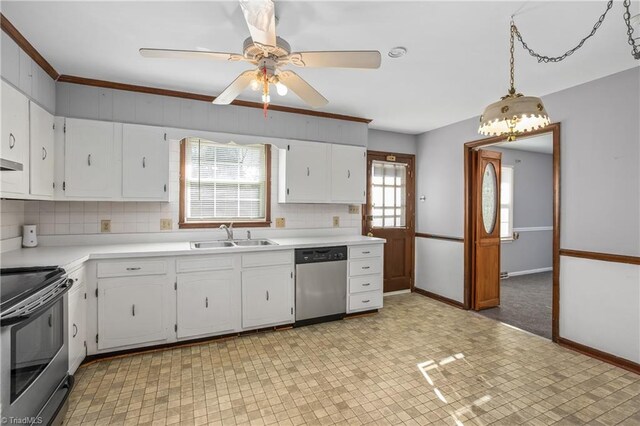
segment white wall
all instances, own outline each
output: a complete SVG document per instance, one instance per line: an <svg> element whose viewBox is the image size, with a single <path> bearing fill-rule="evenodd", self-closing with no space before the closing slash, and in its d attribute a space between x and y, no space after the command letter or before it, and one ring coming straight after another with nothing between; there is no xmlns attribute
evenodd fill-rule
<svg viewBox="0 0 640 426"><path fill-rule="evenodd" d="M406 134L380 130L370 129L368 133L368 142L367 149L377 151L389 152L407 154L417 154L417 139L416 135Z"/></svg>
<svg viewBox="0 0 640 426"><path fill-rule="evenodd" d="M639 256L640 250L640 66L629 70L542 97L553 121L561 123L561 244L562 248ZM560 336L611 353L623 353L630 359L638 361L640 354L636 354L640 339L637 327L640 298L626 287L632 282L638 288L640 281L633 275L623 281L618 274L586 274L577 276L574 268L561 269L560 303L571 303L572 308L561 309ZM477 132L478 118L473 118L418 136L417 196L426 195L426 202L417 202L417 232L461 237L463 232L463 143L479 139ZM436 288L437 278L452 268L463 269L463 262L452 258L423 273L420 287L431 291ZM618 303L598 304L597 299L588 294L589 289L609 292L607 297ZM463 286L461 275L456 274L448 282L450 294L457 294ZM612 267L601 262L586 260L595 271L608 271ZM618 321L620 305L625 307L626 318L637 319L635 324ZM583 291L573 291L571 285L582 285ZM416 265L425 260L417 258ZM561 264L567 264L564 257ZM583 320L590 315L590 321Z"/></svg>

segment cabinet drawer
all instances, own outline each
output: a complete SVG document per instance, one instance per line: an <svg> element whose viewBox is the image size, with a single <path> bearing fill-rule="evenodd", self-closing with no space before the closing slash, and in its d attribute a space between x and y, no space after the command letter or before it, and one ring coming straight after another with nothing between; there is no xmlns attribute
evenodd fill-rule
<svg viewBox="0 0 640 426"><path fill-rule="evenodd" d="M382 292L378 291L368 292L360 293L353 295L349 295L349 312L360 311L375 309L381 308L383 304L382 300L383 298Z"/></svg>
<svg viewBox="0 0 640 426"><path fill-rule="evenodd" d="M349 259L355 259L373 257L381 257L382 253L383 245L381 244L374 244L376 245L371 245L355 246L349 247Z"/></svg>
<svg viewBox="0 0 640 426"><path fill-rule="evenodd" d="M184 258L179 258L176 265L178 273L206 271L225 270L234 269L235 265L235 256L214 255L212 256L191 256Z"/></svg>
<svg viewBox="0 0 640 426"><path fill-rule="evenodd" d="M158 261L133 261L119 262L110 262L98 263L97 268L97 274L98 278L128 276L153 275L162 275L166 274L166 261L156 260Z"/></svg>
<svg viewBox="0 0 640 426"><path fill-rule="evenodd" d="M268 266L280 265L293 263L293 251L274 251L270 252L248 254L242 255L242 267L245 268L249 267Z"/></svg>
<svg viewBox="0 0 640 426"><path fill-rule="evenodd" d="M381 273L376 275L370 275L354 278L349 278L349 293L352 294L370 291L379 291L382 287L382 277Z"/></svg>
<svg viewBox="0 0 640 426"><path fill-rule="evenodd" d="M382 271L382 262L381 258L368 258L366 259L358 260L354 260L349 262L349 276L354 276L369 275L380 274Z"/></svg>

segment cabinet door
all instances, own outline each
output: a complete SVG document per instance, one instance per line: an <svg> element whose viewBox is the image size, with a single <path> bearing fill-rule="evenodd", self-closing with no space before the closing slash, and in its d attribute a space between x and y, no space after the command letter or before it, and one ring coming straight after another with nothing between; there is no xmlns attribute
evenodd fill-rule
<svg viewBox="0 0 640 426"><path fill-rule="evenodd" d="M349 202L357 204L361 204L365 203L366 185L366 149L361 147L338 145L331 145L331 201L340 202Z"/></svg>
<svg viewBox="0 0 640 426"><path fill-rule="evenodd" d="M29 171L29 102L26 96L2 80L1 87L1 119L0 158L23 164L23 171L1 171L2 193L27 194L29 189L28 183Z"/></svg>
<svg viewBox="0 0 640 426"><path fill-rule="evenodd" d="M329 144L305 142L293 144L287 148L286 157L286 201L291 202L328 202L328 178Z"/></svg>
<svg viewBox="0 0 640 426"><path fill-rule="evenodd" d="M41 107L30 101L30 193L37 196L52 197L53 193L54 171L54 117Z"/></svg>
<svg viewBox="0 0 640 426"><path fill-rule="evenodd" d="M113 155L114 147L114 123L74 119L66 119L65 142L65 195L70 196L101 198L108 198L113 196L113 190L115 167Z"/></svg>
<svg viewBox="0 0 640 426"><path fill-rule="evenodd" d="M127 277L102 279L98 281L98 349L105 349L156 341L162 341L167 339L165 296L167 285L166 276L140 276L138 277Z"/></svg>
<svg viewBox="0 0 640 426"><path fill-rule="evenodd" d="M25 51L21 49L19 59L19 79L18 86L21 91L29 96L33 95L32 94L32 88L33 72L32 74L33 61L29 55Z"/></svg>
<svg viewBox="0 0 640 426"><path fill-rule="evenodd" d="M293 271L292 266L280 266L276 267L248 269L242 272L242 328L253 328L294 322L293 301L294 296Z"/></svg>
<svg viewBox="0 0 640 426"><path fill-rule="evenodd" d="M168 192L169 162L169 143L166 139L165 129L156 127L124 124L123 129L123 197L128 198L142 198L166 200Z"/></svg>
<svg viewBox="0 0 640 426"><path fill-rule="evenodd" d="M182 274L178 275L177 304L177 337L181 338L224 333L233 331L239 328L239 299L234 295L239 287L237 273L233 270L226 271Z"/></svg>
<svg viewBox="0 0 640 426"><path fill-rule="evenodd" d="M86 354L86 298L86 284L82 281L77 281L73 286L68 298L69 308L68 333L69 353L69 374L74 374L84 358Z"/></svg>

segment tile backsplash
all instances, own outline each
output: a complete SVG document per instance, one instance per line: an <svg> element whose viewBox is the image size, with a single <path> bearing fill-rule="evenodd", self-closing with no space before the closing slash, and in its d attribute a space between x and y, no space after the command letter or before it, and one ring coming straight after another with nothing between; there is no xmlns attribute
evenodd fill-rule
<svg viewBox="0 0 640 426"><path fill-rule="evenodd" d="M14 201L2 200L2 239L21 235L21 224L38 224L38 234L43 235L94 234L100 233L101 220L111 220L111 233L140 233L161 231L160 223L162 219L172 219L172 230L163 232L178 231L179 193L179 142L172 142L170 154L170 169L169 202L94 202L56 201ZM339 216L340 227L359 227L361 222L361 214L349 214L349 205L319 204L281 204L277 203L278 183L278 149L272 149L272 200L271 211L272 227L275 228L275 218L285 218L285 227L289 229L328 228L333 226L333 216Z"/></svg>

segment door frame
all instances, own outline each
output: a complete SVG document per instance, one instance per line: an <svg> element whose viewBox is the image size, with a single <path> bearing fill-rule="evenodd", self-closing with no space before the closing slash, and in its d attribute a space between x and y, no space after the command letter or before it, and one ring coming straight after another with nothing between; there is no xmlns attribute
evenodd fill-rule
<svg viewBox="0 0 640 426"><path fill-rule="evenodd" d="M366 168L367 172L366 185L366 200L361 209L361 221L362 235L367 235L367 222L366 218L367 214L366 207L369 204L371 195L369 190L371 183L370 165L373 160L377 160L394 162L399 159L408 164L407 189L406 188L407 202L407 217L408 229L411 240L411 251L410 256L411 260L410 277L410 292L414 292L415 282L415 212L416 208L415 201L415 186L416 181L415 164L416 154L397 153L371 150L367 150L367 157ZM393 161L386 159L389 157L394 157ZM383 282L384 280L384 270L383 272Z"/></svg>
<svg viewBox="0 0 640 426"><path fill-rule="evenodd" d="M533 136L548 133L552 133L553 143L553 216L552 281L552 341L557 343L559 338L560 291L559 286L560 258L560 142L561 126L559 122L551 124L544 128L522 134L522 137ZM505 141L505 137L492 137L464 143L464 309L475 309L473 296L474 292L472 278L472 248L475 241L473 230L473 213L472 204L473 200L472 171L472 150Z"/></svg>

